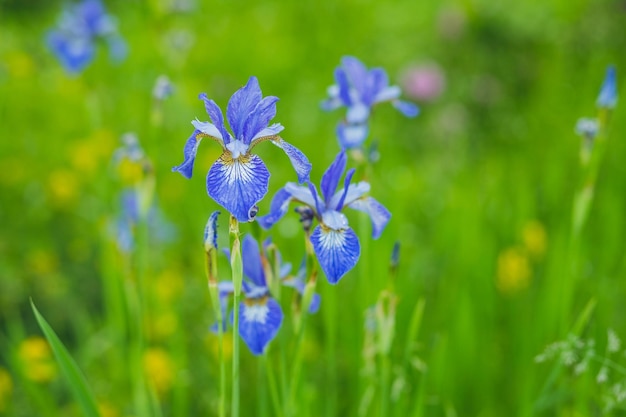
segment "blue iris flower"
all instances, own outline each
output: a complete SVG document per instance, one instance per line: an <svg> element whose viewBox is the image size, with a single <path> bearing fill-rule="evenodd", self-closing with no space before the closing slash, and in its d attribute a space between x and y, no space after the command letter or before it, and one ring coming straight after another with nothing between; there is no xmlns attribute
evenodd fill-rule
<svg viewBox="0 0 626 417"><path fill-rule="evenodd" d="M279 303L271 296L264 266L268 264L267 255L259 250L259 246L256 240L250 235L246 235L242 242L242 257L244 277L243 288L244 298L236 308L239 308L239 334L254 355L259 355L263 354L269 342L275 338L283 320L283 313ZM295 278L290 276L291 264L283 264L278 252L280 267L280 278L283 285L295 288L302 296L304 289L304 275L302 269ZM229 295L233 293L234 289L232 281L222 281L218 285L220 307L224 318L222 325L225 330ZM320 299L319 294L314 294L309 310L310 313L315 313L319 309ZM215 323L209 330L217 332L219 323ZM229 255L228 249L224 251ZM231 313L231 324L233 318Z"/></svg>
<svg viewBox="0 0 626 417"><path fill-rule="evenodd" d="M369 117L373 107L378 103L390 101L395 108L408 117L414 117L418 115L419 109L415 104L400 100L401 90L397 85L390 86L386 71L381 68L374 68L370 70L357 58L345 55L341 60L341 65L335 69L334 73L336 84L329 87L328 92L329 98L322 102L321 106L325 110L333 110L343 106L347 107L346 119L338 124L337 133L341 146L345 149L360 147L367 137L369 132Z"/></svg>
<svg viewBox="0 0 626 417"><path fill-rule="evenodd" d="M366 195L371 187L365 180L355 184L349 184L356 170L350 169L345 176L343 188L335 192L346 167L347 157L343 150L325 172L321 181L322 197L310 182L308 188L294 183L288 183L276 193L272 200L269 214L258 218L259 224L266 229L272 226L286 214L290 202L294 201L309 206L319 223L309 237L320 264L330 283L335 284L351 269L356 265L360 255L360 244L357 236L349 226L347 218L341 211L347 207L366 212L371 218L373 229L373 238L378 238L391 217L390 212L375 199Z"/></svg>
<svg viewBox="0 0 626 417"><path fill-rule="evenodd" d="M609 66L607 69L606 75L597 100L597 106L601 108L605 108L610 109L614 108L617 102L616 70L614 66Z"/></svg>
<svg viewBox="0 0 626 417"><path fill-rule="evenodd" d="M95 43L97 39L104 39L109 45L111 57L115 60L120 60L124 58L127 52L126 44L118 34L115 19L108 14L100 0L85 0L80 3L74 5L63 12L56 28L47 33L47 44L68 72L73 73L81 72L93 59L95 54Z"/></svg>
<svg viewBox="0 0 626 417"><path fill-rule="evenodd" d="M251 221L256 213L256 205L267 193L270 173L261 158L251 152L252 148L262 141L268 140L285 151L295 170L301 183L308 180L311 164L302 152L282 139L278 134L285 128L280 124L269 124L276 114L276 103L279 99L273 96L263 97L256 77L251 77L246 85L234 93L228 104L226 115L233 135L225 129L223 114L218 105L203 93L199 95L212 122L191 121L195 129L187 141L184 150L184 162L172 169L191 179L197 149L202 138L211 138L223 147L223 153L210 169L207 176L207 194L225 208L240 221Z"/></svg>

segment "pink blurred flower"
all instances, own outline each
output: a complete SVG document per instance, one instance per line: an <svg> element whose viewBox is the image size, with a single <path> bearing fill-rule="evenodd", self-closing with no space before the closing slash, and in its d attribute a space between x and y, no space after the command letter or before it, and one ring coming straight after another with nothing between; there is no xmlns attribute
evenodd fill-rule
<svg viewBox="0 0 626 417"><path fill-rule="evenodd" d="M418 100L427 101L432 101L438 98L442 93L445 88L445 77L440 67L432 62L428 64L423 64L410 67L405 70L402 79L403 90L407 96Z"/></svg>

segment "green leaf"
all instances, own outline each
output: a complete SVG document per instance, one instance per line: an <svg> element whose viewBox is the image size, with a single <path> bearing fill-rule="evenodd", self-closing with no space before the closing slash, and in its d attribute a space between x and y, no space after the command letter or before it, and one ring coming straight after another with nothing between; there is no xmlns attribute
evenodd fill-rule
<svg viewBox="0 0 626 417"><path fill-rule="evenodd" d="M83 374L52 328L39 312L31 299L31 304L34 314L39 325L48 341L60 367L70 386L73 396L78 403L85 417L99 417L99 413L97 407L93 394Z"/></svg>

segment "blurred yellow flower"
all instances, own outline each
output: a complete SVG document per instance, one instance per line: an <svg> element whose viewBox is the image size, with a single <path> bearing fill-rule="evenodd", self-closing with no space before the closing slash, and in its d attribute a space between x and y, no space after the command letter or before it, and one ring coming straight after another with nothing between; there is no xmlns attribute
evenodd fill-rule
<svg viewBox="0 0 626 417"><path fill-rule="evenodd" d="M97 405L99 413L101 417L118 417L119 413L117 409L111 404L106 402L99 402Z"/></svg>
<svg viewBox="0 0 626 417"><path fill-rule="evenodd" d="M43 249L36 249L28 253L26 263L30 271L38 275L46 275L52 273L58 269L59 263L57 256L53 252Z"/></svg>
<svg viewBox="0 0 626 417"><path fill-rule="evenodd" d="M74 201L78 194L79 183L76 175L74 172L67 170L56 170L51 173L48 180L48 186L52 202L61 205L65 205Z"/></svg>
<svg viewBox="0 0 626 417"><path fill-rule="evenodd" d="M11 376L7 370L3 368L0 368L0 413L3 413L7 408L10 403L13 390L13 382Z"/></svg>
<svg viewBox="0 0 626 417"><path fill-rule="evenodd" d="M500 253L498 258L497 273L497 288L503 293L509 294L520 291L528 287L532 273L530 263L524 250L520 248L509 248Z"/></svg>
<svg viewBox="0 0 626 417"><path fill-rule="evenodd" d="M23 371L26 378L36 382L47 382L52 380L56 377L57 371L56 365L53 359L51 350L47 341L43 338L38 336L34 336L26 339L21 343L18 349L18 355L20 359Z"/></svg>
<svg viewBox="0 0 626 417"><path fill-rule="evenodd" d="M531 257L536 260L543 258L545 254L547 246L547 235L544 227L539 221L533 220L526 223L523 229L522 234L523 242L526 249Z"/></svg>
<svg viewBox="0 0 626 417"><path fill-rule="evenodd" d="M20 78L24 79L32 77L34 73L35 69L35 65L32 59L28 54L21 52L16 51L10 54L6 58L6 62L8 70L11 76L15 78Z"/></svg>
<svg viewBox="0 0 626 417"><path fill-rule="evenodd" d="M166 351L160 348L150 348L144 353L143 360L144 369L147 379L154 387L157 393L160 395L164 394L171 389L174 378L174 367L170 358L170 357Z"/></svg>
<svg viewBox="0 0 626 417"><path fill-rule="evenodd" d="M176 271L172 269L168 269L163 271L154 281L154 288L155 294L159 302L165 304L170 304L175 298L179 296L183 289L184 282L180 274Z"/></svg>
<svg viewBox="0 0 626 417"><path fill-rule="evenodd" d="M205 344L211 355L217 359L219 359L219 338L217 333L207 333L205 340ZM224 360L229 361L232 357L233 348L232 339L232 334L224 331L223 338L223 348Z"/></svg>

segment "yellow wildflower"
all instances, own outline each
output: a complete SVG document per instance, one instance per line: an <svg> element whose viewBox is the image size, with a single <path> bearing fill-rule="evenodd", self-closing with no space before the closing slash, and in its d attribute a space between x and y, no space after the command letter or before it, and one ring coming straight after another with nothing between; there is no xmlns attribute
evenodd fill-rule
<svg viewBox="0 0 626 417"><path fill-rule="evenodd" d="M36 382L47 382L52 380L56 377L57 369L54 361L52 357L52 353L47 341L41 337L37 336L26 338L20 345L18 351L18 355L21 361L23 371L26 378Z"/></svg>
<svg viewBox="0 0 626 417"><path fill-rule="evenodd" d="M11 376L7 370L3 368L0 368L0 413L3 413L7 408L11 400L13 389L13 382Z"/></svg>
<svg viewBox="0 0 626 417"><path fill-rule="evenodd" d="M48 185L51 197L53 202L59 205L65 205L74 201L78 194L79 182L74 172L67 170L56 170L50 174L48 181Z"/></svg>
<svg viewBox="0 0 626 417"><path fill-rule="evenodd" d="M503 293L509 294L523 290L529 286L531 275L531 269L529 261L525 251L520 248L509 248L500 253L498 258L497 273L497 288Z"/></svg>
<svg viewBox="0 0 626 417"><path fill-rule="evenodd" d="M536 260L543 258L545 254L547 246L547 235L544 227L539 221L533 220L526 223L523 229L522 236L524 245L531 257Z"/></svg>
<svg viewBox="0 0 626 417"><path fill-rule="evenodd" d="M164 394L170 390L174 379L174 367L170 358L170 357L166 351L160 348L150 348L144 353L143 360L144 369L147 379L154 387L157 393L160 395Z"/></svg>

